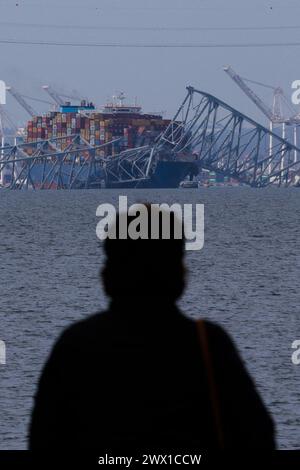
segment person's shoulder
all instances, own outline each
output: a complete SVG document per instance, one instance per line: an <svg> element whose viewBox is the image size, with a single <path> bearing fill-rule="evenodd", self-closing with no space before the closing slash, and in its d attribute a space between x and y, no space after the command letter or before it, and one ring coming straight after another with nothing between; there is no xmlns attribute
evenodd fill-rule
<svg viewBox="0 0 300 470"><path fill-rule="evenodd" d="M80 344L80 342L84 342L91 341L97 335L98 337L105 331L111 320L109 312L105 311L103 312L97 313L86 318L78 321L65 328L58 339L57 344L59 346L66 346L76 344Z"/></svg>
<svg viewBox="0 0 300 470"><path fill-rule="evenodd" d="M235 346L231 336L226 330L224 327L217 323L210 320L204 319L203 322L205 326L205 329L207 333L208 340L218 346L222 347L226 346L231 349L235 349Z"/></svg>
<svg viewBox="0 0 300 470"><path fill-rule="evenodd" d="M223 326L213 321L207 319L199 320L203 322L207 331L212 334L222 336L228 336L228 334Z"/></svg>

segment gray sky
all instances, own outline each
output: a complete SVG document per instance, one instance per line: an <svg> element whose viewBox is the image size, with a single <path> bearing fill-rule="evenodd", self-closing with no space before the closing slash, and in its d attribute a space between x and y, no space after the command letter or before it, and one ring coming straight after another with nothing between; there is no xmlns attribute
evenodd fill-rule
<svg viewBox="0 0 300 470"><path fill-rule="evenodd" d="M273 85L281 85L290 97L290 82L300 78L299 46L292 47L226 48L122 48L15 45L0 43L0 78L25 94L47 99L47 95L40 90L41 85L50 84L64 92L76 89L83 95L87 95L99 105L104 103L117 90L123 90L132 101L136 95L145 112L166 110L166 116L172 116L185 95L185 87L189 84L215 95L245 113L266 124L264 117L223 71L222 66L229 63L242 76ZM23 40L78 43L167 44L204 44L273 43L300 42L300 0L99 0L0 0L0 40ZM28 116L9 95L7 109L20 123ZM257 27L262 29L194 31L175 28L206 28ZM254 86L255 91L270 104L272 93L266 89ZM299 29L264 29L275 26L299 26ZM148 30L153 27L174 28L166 30ZM30 102L35 107L42 111L41 106Z"/></svg>

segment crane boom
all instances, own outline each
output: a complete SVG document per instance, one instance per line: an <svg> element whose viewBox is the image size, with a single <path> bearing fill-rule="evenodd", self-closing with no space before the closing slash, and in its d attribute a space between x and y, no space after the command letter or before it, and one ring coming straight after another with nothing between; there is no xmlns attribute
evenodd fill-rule
<svg viewBox="0 0 300 470"><path fill-rule="evenodd" d="M26 111L31 117L37 115L37 112L29 105L18 91L14 88L10 86L7 86L6 89L16 100Z"/></svg>
<svg viewBox="0 0 300 470"><path fill-rule="evenodd" d="M45 86L42 86L42 89L47 92L50 96L55 102L57 105L62 106L64 103L60 96L59 95L54 89L47 85L43 85Z"/></svg>
<svg viewBox="0 0 300 470"><path fill-rule="evenodd" d="M25 98L38 102L50 105L53 105L53 102L51 101L41 99L22 94L22 97Z"/></svg>
<svg viewBox="0 0 300 470"><path fill-rule="evenodd" d="M84 99L84 100L88 101L87 100L86 98L83 98L78 95L69 95L57 92L54 88L47 85L44 85L42 88L48 93L55 102L56 104L60 106L64 105L64 99L63 101L62 97L72 100L80 101Z"/></svg>
<svg viewBox="0 0 300 470"><path fill-rule="evenodd" d="M256 105L270 121L274 122L276 119L270 107L263 102L250 87L248 87L242 78L229 66L226 66L222 68L224 69L224 70L230 77L242 90Z"/></svg>
<svg viewBox="0 0 300 470"><path fill-rule="evenodd" d="M17 126L14 122L12 118L10 116L4 109L4 105L1 105L0 103L0 117L2 129L2 134L4 131L4 125L3 123L5 119L11 126L12 128L16 133L18 131L18 127Z"/></svg>

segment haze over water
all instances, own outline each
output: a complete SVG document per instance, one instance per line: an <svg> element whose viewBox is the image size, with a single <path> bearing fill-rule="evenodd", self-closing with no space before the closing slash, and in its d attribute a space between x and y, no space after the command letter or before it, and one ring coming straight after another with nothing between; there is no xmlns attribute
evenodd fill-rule
<svg viewBox="0 0 300 470"><path fill-rule="evenodd" d="M129 202L205 203L205 248L199 252L187 252L186 262L189 272L187 289L180 303L183 311L192 316L204 316L225 326L234 339L261 394L276 423L278 447L283 448L300 448L300 366L293 365L291 359L293 341L300 338L300 296L299 292L300 242L299 232L300 204L298 189L257 189L228 187L193 190L138 190L40 191L1 191L0 219L1 253L0 339L5 341L7 346L7 364L0 367L0 449L26 449L27 431L37 380L54 341L65 326L104 308L107 302L99 282L99 270L104 260L100 243L96 236L96 208L102 202L118 203L118 194L128 194Z"/></svg>

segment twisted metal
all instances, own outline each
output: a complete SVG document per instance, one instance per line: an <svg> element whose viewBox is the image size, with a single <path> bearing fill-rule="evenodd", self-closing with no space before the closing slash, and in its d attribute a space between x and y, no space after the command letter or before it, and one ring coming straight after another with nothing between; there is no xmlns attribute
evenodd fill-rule
<svg viewBox="0 0 300 470"><path fill-rule="evenodd" d="M198 170L205 169L233 178L252 187L265 187L270 185L287 186L294 184L300 167L299 161L300 149L253 120L212 95L198 90L192 87L187 87L187 93L181 105L170 123L153 144L124 151L117 155L103 158L100 153L107 146L112 146L119 138L103 145L93 146L78 135L68 136L71 142L62 152L58 148L58 142L66 137L0 148L0 173L7 171L12 177L5 187L12 189L65 189L99 187L105 182L108 187L150 185L159 162L191 162L193 166L185 166L189 172L196 166Z"/></svg>

